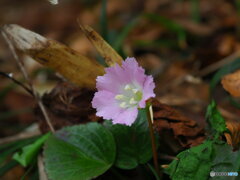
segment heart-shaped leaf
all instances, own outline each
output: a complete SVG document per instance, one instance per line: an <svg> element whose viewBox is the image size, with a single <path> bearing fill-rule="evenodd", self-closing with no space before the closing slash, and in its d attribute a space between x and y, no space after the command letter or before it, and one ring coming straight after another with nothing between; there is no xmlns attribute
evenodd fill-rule
<svg viewBox="0 0 240 180"><path fill-rule="evenodd" d="M145 109L140 109L139 112L138 117L132 126L127 126L118 124L114 125L109 121L105 121L105 125L112 133L115 139L117 146L117 152L115 164L118 167L124 169L130 169L135 168L139 164L143 164L150 160L152 156L151 142L149 132L147 119Z"/></svg>
<svg viewBox="0 0 240 180"><path fill-rule="evenodd" d="M194 147L181 152L177 155L177 159L173 160L170 164L166 171L170 176L172 180L191 180L193 179L204 180L208 179L211 168L211 164L214 152L213 147L213 142L211 141L206 141L202 144Z"/></svg>
<svg viewBox="0 0 240 180"><path fill-rule="evenodd" d="M74 126L65 128L59 131L48 139L45 146L44 154L45 168L48 176L50 180L87 180L100 175L104 172L111 167L115 159L116 148L114 139L111 133L105 128L101 125L97 123L89 123L89 124Z"/></svg>

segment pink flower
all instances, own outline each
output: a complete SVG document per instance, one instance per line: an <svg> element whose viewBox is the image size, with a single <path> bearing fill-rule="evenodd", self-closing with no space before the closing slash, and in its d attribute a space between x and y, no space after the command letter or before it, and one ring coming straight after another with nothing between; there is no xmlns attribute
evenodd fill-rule
<svg viewBox="0 0 240 180"><path fill-rule="evenodd" d="M138 112L138 108L145 108L147 100L151 97L155 97L153 90L155 87L152 76L145 75L145 70L139 66L135 58L128 58L122 62L122 66L117 65L105 69L106 73L105 75L97 77L97 85L98 92L96 92L92 101L92 106L97 109L96 115L104 118L105 119L111 119L113 122L113 124L121 124L130 125L136 120Z"/></svg>

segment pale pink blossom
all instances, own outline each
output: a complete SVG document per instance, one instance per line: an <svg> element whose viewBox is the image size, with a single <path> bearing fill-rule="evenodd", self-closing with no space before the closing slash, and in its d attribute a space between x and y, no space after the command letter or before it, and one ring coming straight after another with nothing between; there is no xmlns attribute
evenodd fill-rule
<svg viewBox="0 0 240 180"><path fill-rule="evenodd" d="M113 124L121 124L130 125L136 120L138 113L138 108L145 108L146 104L146 100L152 97L155 97L153 90L155 87L152 76L145 75L145 70L139 66L135 58L128 58L122 62L122 66L117 65L105 69L106 73L105 75L97 77L97 85L98 92L96 92L92 101L92 106L97 109L96 115L104 118L105 119L112 120Z"/></svg>

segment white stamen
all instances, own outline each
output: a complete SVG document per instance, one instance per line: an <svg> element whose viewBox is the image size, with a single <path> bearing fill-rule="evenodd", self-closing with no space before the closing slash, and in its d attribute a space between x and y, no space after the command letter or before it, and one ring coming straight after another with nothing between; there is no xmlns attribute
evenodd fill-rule
<svg viewBox="0 0 240 180"><path fill-rule="evenodd" d="M124 97L124 95L118 94L120 95L116 95L115 98L117 100L122 100Z"/></svg>
<svg viewBox="0 0 240 180"><path fill-rule="evenodd" d="M132 89L133 92L136 93L138 92L138 89Z"/></svg>
<svg viewBox="0 0 240 180"><path fill-rule="evenodd" d="M137 100L136 102L134 98L131 98L129 102L129 104L136 104L137 102Z"/></svg>
<svg viewBox="0 0 240 180"><path fill-rule="evenodd" d="M126 84L122 90L121 94L117 94L114 98L118 101L117 102L121 108L130 108L136 106L138 103L142 98L142 94L141 90L140 90L133 84Z"/></svg>
<svg viewBox="0 0 240 180"><path fill-rule="evenodd" d="M132 89L130 85L128 84L123 88L126 90L131 90Z"/></svg>
<svg viewBox="0 0 240 180"><path fill-rule="evenodd" d="M126 102L122 102L120 105L121 108L126 108L127 106Z"/></svg>

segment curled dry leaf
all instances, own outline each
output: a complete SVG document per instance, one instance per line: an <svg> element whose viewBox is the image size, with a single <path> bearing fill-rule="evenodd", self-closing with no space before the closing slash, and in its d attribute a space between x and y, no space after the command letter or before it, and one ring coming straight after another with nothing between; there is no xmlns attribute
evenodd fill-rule
<svg viewBox="0 0 240 180"><path fill-rule="evenodd" d="M174 143L179 143L181 146L185 148L197 145L199 144L205 139L204 134L204 128L199 126L195 121L183 115L179 112L173 108L167 105L163 104L156 100L153 101L154 122L154 126L160 135L160 138L166 131L170 132L171 136L173 136L174 141L177 141Z"/></svg>
<svg viewBox="0 0 240 180"><path fill-rule="evenodd" d="M42 98L43 104L44 104L51 119L53 125L56 130L66 126L69 126L77 124L86 123L92 121L99 121L102 119L95 115L96 113L95 109L93 109L90 103L94 95L94 91L84 88L78 87L66 82L60 83L49 93L44 94ZM39 125L42 132L48 132L49 130L47 125L43 118L42 114L38 106L35 109L36 117L40 118L39 119Z"/></svg>
<svg viewBox="0 0 240 180"><path fill-rule="evenodd" d="M236 97L240 97L240 70L236 71L236 72L226 75L223 77L221 82L225 90L231 94L231 95Z"/></svg>
<svg viewBox="0 0 240 180"><path fill-rule="evenodd" d="M110 66L114 65L116 63L121 64L122 58L105 40L95 31L90 27L86 25L80 25L80 27L83 32L86 36L91 42L95 47L99 53L105 60L106 63Z"/></svg>
<svg viewBox="0 0 240 180"><path fill-rule="evenodd" d="M68 47L64 45L53 40L46 39L45 37L23 28L17 25L12 24L10 25L6 25L2 28L2 32L6 34L9 39L16 48L22 52L30 56L35 60L41 64L45 66L53 69L58 72L72 82L76 84L81 87L91 88L91 89L95 88L95 80L97 76L104 74L104 68L100 65L96 63L96 61L90 59L82 55Z"/></svg>
<svg viewBox="0 0 240 180"><path fill-rule="evenodd" d="M228 129L229 129L230 133L226 133L224 134L226 138L228 144L232 146L234 150L238 149L239 148L240 140L240 122L236 120L226 120L226 124Z"/></svg>

